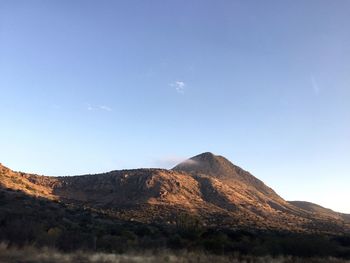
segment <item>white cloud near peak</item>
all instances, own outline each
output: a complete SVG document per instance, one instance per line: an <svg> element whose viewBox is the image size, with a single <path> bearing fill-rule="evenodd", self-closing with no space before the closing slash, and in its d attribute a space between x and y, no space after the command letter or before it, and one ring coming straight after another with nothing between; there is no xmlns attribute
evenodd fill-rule
<svg viewBox="0 0 350 263"><path fill-rule="evenodd" d="M186 157L176 156L166 156L164 157L159 158L155 160L154 159L154 164L156 167L168 169L172 168L176 165L180 163L184 162L188 164L193 164L197 163L195 161L190 159L186 159Z"/></svg>

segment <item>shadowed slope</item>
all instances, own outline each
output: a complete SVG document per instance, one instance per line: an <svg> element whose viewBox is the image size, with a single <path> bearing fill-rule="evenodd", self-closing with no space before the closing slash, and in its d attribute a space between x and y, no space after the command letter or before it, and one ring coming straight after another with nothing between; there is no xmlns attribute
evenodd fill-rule
<svg viewBox="0 0 350 263"><path fill-rule="evenodd" d="M289 201L289 203L304 210L314 214L320 215L334 219L339 220L343 220L346 222L350 223L350 214L346 214L340 213L313 203L304 201Z"/></svg>

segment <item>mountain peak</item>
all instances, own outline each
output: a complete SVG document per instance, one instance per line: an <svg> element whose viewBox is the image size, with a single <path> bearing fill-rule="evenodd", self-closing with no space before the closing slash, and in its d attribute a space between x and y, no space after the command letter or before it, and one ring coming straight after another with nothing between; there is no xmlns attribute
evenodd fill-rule
<svg viewBox="0 0 350 263"><path fill-rule="evenodd" d="M215 159L219 157L222 157L216 155L211 152L206 152L202 153L190 158L190 159L194 160L198 160L199 162L199 160L208 161Z"/></svg>
<svg viewBox="0 0 350 263"><path fill-rule="evenodd" d="M204 152L202 153L197 155L191 158L193 158L203 156L211 157L215 157L215 155L211 152Z"/></svg>
<svg viewBox="0 0 350 263"><path fill-rule="evenodd" d="M198 162L196 163L203 162L209 162L214 161L220 157L222 157L216 155L211 152L206 152L199 154L190 158L189 160L195 161L191 163ZM188 160L184 162L188 162Z"/></svg>
<svg viewBox="0 0 350 263"><path fill-rule="evenodd" d="M215 176L216 177L226 177L226 175L232 171L235 167L230 161L223 157L218 155L214 155L213 153L209 152L204 152L189 159L179 164L172 169L178 171L182 171L194 173L202 173Z"/></svg>
<svg viewBox="0 0 350 263"><path fill-rule="evenodd" d="M255 188L259 191L267 194L271 194L276 195L276 194L272 189L268 187L261 181L252 175L248 172L237 166L224 157L219 155L216 155L210 152L205 152L195 156L175 166L172 170L177 171L181 171L186 172L192 174L203 174L211 176L219 179L228 180L233 180L238 181Z"/></svg>

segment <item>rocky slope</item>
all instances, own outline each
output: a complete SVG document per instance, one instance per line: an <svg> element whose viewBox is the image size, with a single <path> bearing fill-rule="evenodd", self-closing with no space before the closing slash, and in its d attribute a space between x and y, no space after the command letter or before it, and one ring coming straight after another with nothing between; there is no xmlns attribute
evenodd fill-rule
<svg viewBox="0 0 350 263"><path fill-rule="evenodd" d="M217 156L211 153L202 153L178 165L171 170L159 169L142 169L114 171L102 174L65 177L52 177L14 172L0 165L0 184L2 188L22 191L29 195L80 206L89 209L97 209L102 210L118 219L136 221L147 223L154 222L169 224L173 224L179 214L183 213L190 214L197 217L203 225L216 226L228 226L232 228L274 229L298 232L337 232L346 231L348 224L343 217L330 217L321 211L312 211L296 203L286 201L278 195L261 181L248 172L233 164L222 156Z"/></svg>
<svg viewBox="0 0 350 263"><path fill-rule="evenodd" d="M327 217L331 220L340 220L345 222L346 223L350 223L350 216L349 214L345 214L333 211L334 210L329 209L313 203L304 201L289 201L289 203L306 211L313 214L317 215L321 215L325 217Z"/></svg>

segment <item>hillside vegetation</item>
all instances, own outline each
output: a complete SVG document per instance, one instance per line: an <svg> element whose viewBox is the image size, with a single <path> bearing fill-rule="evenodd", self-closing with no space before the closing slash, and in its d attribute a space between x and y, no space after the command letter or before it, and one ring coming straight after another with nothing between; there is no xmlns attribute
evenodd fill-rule
<svg viewBox="0 0 350 263"><path fill-rule="evenodd" d="M11 249L15 246L22 248L33 246L37 248L47 247L69 252L80 250L96 252L125 254L131 251L181 251L185 249L191 253L208 253L212 255L232 257L238 253L245 256L251 255L257 258L285 256L350 258L350 236L346 216L317 206L303 206L299 203L287 202L257 178L220 156L204 153L176 166L173 170L155 169L143 169L114 171L102 174L65 177L51 177L15 172L0 165L0 241L6 242Z"/></svg>

